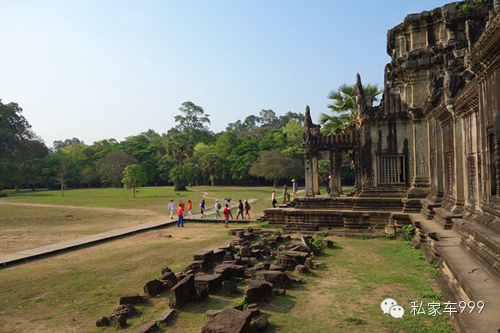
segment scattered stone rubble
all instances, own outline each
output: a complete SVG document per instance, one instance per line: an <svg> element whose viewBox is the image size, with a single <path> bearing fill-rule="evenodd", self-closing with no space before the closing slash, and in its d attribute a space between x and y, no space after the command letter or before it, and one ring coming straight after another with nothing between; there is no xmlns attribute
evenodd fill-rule
<svg viewBox="0 0 500 333"><path fill-rule="evenodd" d="M234 229L230 231L236 238L227 245L216 250L203 251L194 255L193 262L177 274L167 267L161 268L161 277L147 282L143 288L145 296L134 293L124 294L119 300L119 304L108 317L101 317L96 322L96 327L113 326L117 328L127 328L126 320L138 314L134 305L149 303L149 299L169 291L169 310L154 319L146 322L136 329L137 333L153 332L157 328L159 323L166 323L175 315L176 311L192 302L202 302L212 295L220 293L229 294L238 294L238 283L248 283L241 305L233 308L210 310L206 311L207 323L202 327L202 332L247 332L252 322L256 330L265 330L269 324L267 315L261 313L257 303L273 295L285 296L287 289L298 283L304 283L301 279L288 275L286 271L294 271L300 274L310 274L310 269L323 268L324 264L313 263L313 258L321 254L321 247L312 244L312 236L303 236L293 239L289 236L283 237L277 230L262 230L249 227L245 229ZM332 241L323 241L322 246L333 247ZM257 235L261 236L262 241L252 244ZM243 304L249 304L245 309Z"/></svg>

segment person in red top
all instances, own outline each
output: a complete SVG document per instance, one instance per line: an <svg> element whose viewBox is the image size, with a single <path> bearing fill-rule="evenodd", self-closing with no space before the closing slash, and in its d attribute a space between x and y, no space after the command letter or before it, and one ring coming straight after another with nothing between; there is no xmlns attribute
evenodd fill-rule
<svg viewBox="0 0 500 333"><path fill-rule="evenodd" d="M229 210L228 206L229 206L227 203L224 209L225 224L225 228L228 228L229 227L228 223L229 217Z"/></svg>
<svg viewBox="0 0 500 333"><path fill-rule="evenodd" d="M184 212L183 204L181 203L179 204L178 213L178 218L177 227L182 226L180 227L184 227L183 224L183 210Z"/></svg>

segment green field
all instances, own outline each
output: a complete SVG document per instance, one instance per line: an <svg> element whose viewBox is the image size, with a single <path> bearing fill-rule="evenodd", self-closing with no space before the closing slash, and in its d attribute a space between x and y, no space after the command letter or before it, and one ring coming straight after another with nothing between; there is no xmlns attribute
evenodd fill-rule
<svg viewBox="0 0 500 333"><path fill-rule="evenodd" d="M95 321L98 317L109 315L122 294L141 291L146 282L160 277L161 268L167 266L178 272L192 261L193 253L226 245L233 239L221 225L186 222L186 228L163 228L140 233L127 237L0 269L0 332L115 332L113 328L96 328ZM413 316L410 312L412 300L426 303L439 298L433 278L438 271L428 265L420 251L399 240L347 238L328 236L335 242L336 248L324 250L324 254L313 261L326 263L326 268L315 270L308 276L301 276L307 283L288 290L285 297L274 297L260 303L261 311L268 314L271 325L267 332L453 332L445 314L433 317L426 315ZM103 225L114 227L138 222L143 216L136 212L150 212L149 220L166 214L165 207L170 196L176 200L190 198L194 202L204 194L208 199L227 196L258 199L252 207L253 213L270 206L270 188L197 187L178 195L169 188L141 188L136 199L131 199L131 192L123 189L72 190L62 199L58 191L22 192L0 199L0 202L15 202L31 205L23 206L0 205L0 233L16 228L20 241L29 242L33 228L44 234L43 238L58 237L60 233L72 237L75 232L101 230ZM241 301L245 286L241 283L239 295L231 296L213 295L204 303L191 303L183 308L171 324L161 330L171 332L199 332L206 321L204 313L209 309L219 309ZM126 331L132 332L144 321L168 309L168 292L151 300L149 304L139 307L141 315L130 320ZM394 298L406 311L402 320L383 315L379 304L386 298ZM117 210L93 210L92 207ZM129 215L128 210L138 210Z"/></svg>

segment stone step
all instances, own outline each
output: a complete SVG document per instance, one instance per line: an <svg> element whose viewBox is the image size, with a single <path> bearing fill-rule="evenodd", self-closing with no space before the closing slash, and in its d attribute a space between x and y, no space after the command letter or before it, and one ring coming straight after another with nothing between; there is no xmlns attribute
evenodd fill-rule
<svg viewBox="0 0 500 333"><path fill-rule="evenodd" d="M426 243L421 243L421 249L428 258L439 259L439 268L441 273L436 279L447 301L456 302L458 311L462 310L458 306L458 302L480 301L484 302L484 308L479 314L477 309L470 314L468 310L463 313L454 314L461 332L497 332L500 328L500 281L498 277L481 265L463 243L460 233L455 229L444 230L442 225L434 221L428 220L420 214L411 215L412 222L421 228L427 236ZM428 235L433 235L432 240Z"/></svg>
<svg viewBox="0 0 500 333"><path fill-rule="evenodd" d="M455 223L455 230L462 235L462 244L466 250L470 252L480 263L494 275L500 277L500 235L493 230L479 224L462 219L458 219Z"/></svg>

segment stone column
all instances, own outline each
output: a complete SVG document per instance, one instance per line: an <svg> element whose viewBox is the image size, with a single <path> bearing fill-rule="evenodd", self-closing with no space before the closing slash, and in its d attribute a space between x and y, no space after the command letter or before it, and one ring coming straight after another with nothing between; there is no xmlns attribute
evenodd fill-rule
<svg viewBox="0 0 500 333"><path fill-rule="evenodd" d="M313 195L318 195L320 194L319 187L319 180L318 161L318 156L316 152L314 152L311 157L312 169L312 189Z"/></svg>
<svg viewBox="0 0 500 333"><path fill-rule="evenodd" d="M330 195L335 197L339 196L342 192L341 177L341 155L339 149L335 149L330 151L330 188L331 190Z"/></svg>
<svg viewBox="0 0 500 333"><path fill-rule="evenodd" d="M496 195L499 196L500 196L500 139L496 138L495 139L495 163L496 175L494 175L496 180Z"/></svg>
<svg viewBox="0 0 500 333"><path fill-rule="evenodd" d="M411 187L408 192L408 197L424 197L428 194L430 187L430 169L429 146L429 131L427 119L423 118L420 114L413 114L413 147L412 151L414 164L412 172Z"/></svg>
<svg viewBox="0 0 500 333"><path fill-rule="evenodd" d="M465 200L464 186L465 176L464 170L466 169L464 145L463 130L463 119L455 116L454 119L454 144L455 150L454 154L455 160L455 192L456 196L455 201L455 205L451 211L462 212Z"/></svg>
<svg viewBox="0 0 500 333"><path fill-rule="evenodd" d="M313 186L313 166L311 152L309 148L305 147L305 196L308 197L314 197Z"/></svg>

